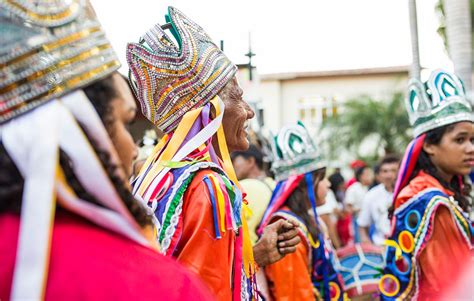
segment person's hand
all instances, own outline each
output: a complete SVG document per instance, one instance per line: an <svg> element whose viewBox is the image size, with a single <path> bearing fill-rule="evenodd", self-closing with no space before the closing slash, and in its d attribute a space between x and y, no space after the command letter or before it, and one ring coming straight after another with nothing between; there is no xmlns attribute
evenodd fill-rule
<svg viewBox="0 0 474 301"><path fill-rule="evenodd" d="M276 262L283 258L287 254L292 253L296 251L296 247L301 240L298 234L298 222L281 219L265 227L262 236L253 248L255 261L258 265L262 267Z"/></svg>

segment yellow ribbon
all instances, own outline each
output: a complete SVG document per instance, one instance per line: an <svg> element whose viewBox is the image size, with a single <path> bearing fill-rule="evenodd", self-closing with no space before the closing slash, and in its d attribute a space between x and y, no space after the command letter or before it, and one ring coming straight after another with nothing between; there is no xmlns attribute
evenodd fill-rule
<svg viewBox="0 0 474 301"><path fill-rule="evenodd" d="M215 192L216 192L219 211L220 221L220 227L222 232L226 232L226 227L225 220L226 216L225 207L225 199L222 191L219 184L218 179L216 179L212 174L208 176L212 181Z"/></svg>
<svg viewBox="0 0 474 301"><path fill-rule="evenodd" d="M167 146L163 151L157 162L164 161L170 161L176 153L186 137L195 121L201 112L204 107L201 107L190 111L185 114L182 119ZM138 191L139 195L143 196L146 190L159 173L163 170L164 166L157 165L149 171L142 183L141 183Z"/></svg>
<svg viewBox="0 0 474 301"><path fill-rule="evenodd" d="M400 259L402 255L402 251L400 247L397 243L397 242L393 240L389 240L387 239L384 244L391 247L395 248L395 252L396 260Z"/></svg>

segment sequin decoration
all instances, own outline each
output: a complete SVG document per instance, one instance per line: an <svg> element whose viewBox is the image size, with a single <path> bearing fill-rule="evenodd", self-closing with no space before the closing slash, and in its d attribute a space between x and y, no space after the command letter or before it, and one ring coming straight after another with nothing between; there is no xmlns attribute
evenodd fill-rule
<svg viewBox="0 0 474 301"><path fill-rule="evenodd" d="M88 1L84 0L57 0L52 6L50 1L34 1L32 5L29 1L13 0L0 0L0 23L2 44L0 42L0 123L6 122L14 117L37 107L47 101L58 97L109 75L121 66L97 19L93 10Z"/></svg>
<svg viewBox="0 0 474 301"><path fill-rule="evenodd" d="M237 68L214 43L201 27L175 8L169 7L167 18L172 26L171 33L178 42L177 46L158 23L141 38L140 43L128 43L126 53L127 62L130 68L130 80L135 94L140 103L143 114L160 129L166 133L173 131L185 113L208 103L235 75Z"/></svg>

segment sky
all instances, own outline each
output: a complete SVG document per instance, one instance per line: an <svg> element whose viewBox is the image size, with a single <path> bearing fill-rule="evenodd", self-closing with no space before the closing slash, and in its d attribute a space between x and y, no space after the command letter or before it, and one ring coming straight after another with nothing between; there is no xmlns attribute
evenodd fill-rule
<svg viewBox="0 0 474 301"><path fill-rule="evenodd" d="M241 0L237 1L219 0L180 0L170 1L136 0L115 1L107 0L91 0L96 12L122 63L125 64L125 48L127 42L137 42L140 36L157 23L163 24L168 5L176 7L206 30L216 43L224 39L224 51L234 63L247 63L247 58L243 55L248 51L249 33L251 33L252 49L256 55L253 60L260 74L306 71L321 71L409 65L411 61L410 29L408 15L408 0L295 0L287 1ZM434 8L437 0L417 0L421 64L427 69L446 68L452 71L452 64L448 58L441 39L436 32L439 21ZM121 72L127 72L126 66L122 66Z"/></svg>

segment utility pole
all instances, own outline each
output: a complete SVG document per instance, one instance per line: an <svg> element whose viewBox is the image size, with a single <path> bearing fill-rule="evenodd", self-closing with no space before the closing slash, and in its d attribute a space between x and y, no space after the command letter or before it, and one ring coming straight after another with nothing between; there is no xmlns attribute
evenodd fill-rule
<svg viewBox="0 0 474 301"><path fill-rule="evenodd" d="M251 34L249 31L249 48L248 53L244 54L249 58L248 64L249 76L249 80L252 81L253 81L253 68L255 68L252 64L252 57L256 55L256 54L252 52L251 45Z"/></svg>

